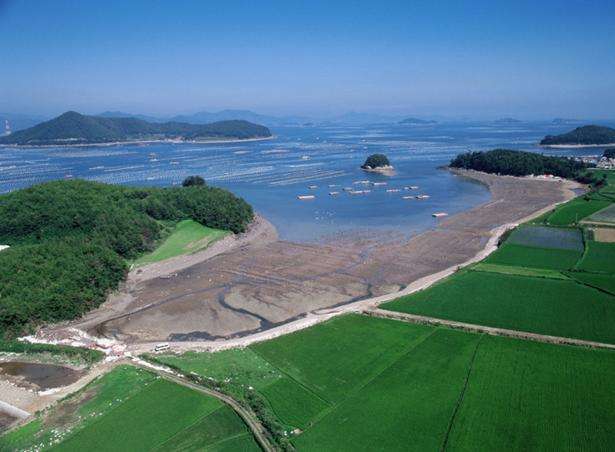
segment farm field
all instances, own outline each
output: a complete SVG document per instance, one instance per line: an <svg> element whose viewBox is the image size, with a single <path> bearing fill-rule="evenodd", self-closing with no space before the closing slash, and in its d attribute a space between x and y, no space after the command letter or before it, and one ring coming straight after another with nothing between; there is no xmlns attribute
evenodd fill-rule
<svg viewBox="0 0 615 452"><path fill-rule="evenodd" d="M610 201L603 199L596 199L595 196L587 200L583 197L576 198L573 200L555 209L556 210L545 219L546 224L558 226L565 226L574 224L582 220L598 211L603 209L609 205Z"/></svg>
<svg viewBox="0 0 615 452"><path fill-rule="evenodd" d="M498 337L485 337L478 350L462 403L455 419L447 445L447 450L455 451L532 450L609 450L615 435L615 390L615 356L614 352L531 342Z"/></svg>
<svg viewBox="0 0 615 452"><path fill-rule="evenodd" d="M527 276L541 278L562 279L564 280L571 279L560 271L547 269L523 267L516 266L495 264L485 262L481 262L471 267L470 270L475 271L495 273L510 275Z"/></svg>
<svg viewBox="0 0 615 452"><path fill-rule="evenodd" d="M152 252L141 257L135 261L136 266L160 261L184 254L193 253L207 247L212 243L227 235L227 231L209 228L193 220L183 220L178 223L170 235Z"/></svg>
<svg viewBox="0 0 615 452"><path fill-rule="evenodd" d="M556 270L565 270L573 268L582 255L582 251L566 249L546 248L542 248L518 245L506 242L483 261L484 263L525 267L538 268Z"/></svg>
<svg viewBox="0 0 615 452"><path fill-rule="evenodd" d="M615 275L594 273L584 272L567 272L568 276L582 283L590 286L595 287L614 295L615 297Z"/></svg>
<svg viewBox="0 0 615 452"><path fill-rule="evenodd" d="M251 384L270 401L273 413L293 427L303 424L300 434L290 436L297 450L319 451L334 450L441 450L445 444L448 450L462 450L593 449L602 449L615 432L615 393L612 389L615 375L615 353L535 343L355 315L346 315L298 332L249 347L280 374L286 376L262 386L258 378ZM195 368L199 356L211 363L210 353L192 353L187 360L189 368ZM216 375L223 375L223 359L217 359ZM208 377L207 366L201 366L200 374ZM313 413L308 423L300 414ZM182 355L174 356L175 364L181 363ZM509 435L515 435L517 442L509 443ZM229 375L237 375L236 368L229 370ZM367 342L368 357L362 356ZM328 403L313 403L322 398ZM345 367L356 362L351 370Z"/></svg>
<svg viewBox="0 0 615 452"><path fill-rule="evenodd" d="M615 274L615 243L608 243L593 241L589 241L587 244L587 249L577 268L579 270L591 272Z"/></svg>
<svg viewBox="0 0 615 452"><path fill-rule="evenodd" d="M611 205L595 213L588 217L585 221L589 223L595 222L598 223L604 223L615 224L615 204L611 204Z"/></svg>
<svg viewBox="0 0 615 452"><path fill-rule="evenodd" d="M522 225L513 230L507 238L506 243L510 244L542 248L572 250L582 252L584 247L582 233L580 229L576 228L567 228L561 227L557 228L537 225Z"/></svg>
<svg viewBox="0 0 615 452"><path fill-rule="evenodd" d="M218 444L235 437L246 436L253 442L254 450L259 450L250 432L234 412L217 400L163 379L149 372L129 366L122 366L110 372L46 412L30 423L0 438L0 450L22 450L43 445L53 445L53 450L64 451L95 450L151 450L159 446L163 450L177 450L174 445L181 445L186 450L198 450L205 446Z"/></svg>
<svg viewBox="0 0 615 452"><path fill-rule="evenodd" d="M615 299L610 295L572 281L539 278L483 272L469 271L459 273L427 289L382 305L383 309L489 326L557 336L561 336L602 342L615 343L615 329L611 328L615 320Z"/></svg>

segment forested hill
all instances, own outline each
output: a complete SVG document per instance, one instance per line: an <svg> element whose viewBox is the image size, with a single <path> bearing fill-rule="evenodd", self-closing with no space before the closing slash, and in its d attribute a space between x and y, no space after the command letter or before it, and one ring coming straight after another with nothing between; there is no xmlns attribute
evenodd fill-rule
<svg viewBox="0 0 615 452"><path fill-rule="evenodd" d="M576 160L562 157L545 156L536 153L502 149L496 149L491 151L481 152L471 152L460 154L450 162L450 166L456 168L470 169L495 174L519 176L549 174L565 178L577 178L586 168L585 164Z"/></svg>
<svg viewBox="0 0 615 452"><path fill-rule="evenodd" d="M555 136L551 135L546 136L540 143L542 145L602 145L615 143L615 129L609 127L592 125L586 125L588 126L579 127L569 132Z"/></svg>
<svg viewBox="0 0 615 452"><path fill-rule="evenodd" d="M205 186L163 188L133 188L76 180L50 182L0 196L0 244L11 247L0 252L0 339L14 336L42 323L72 319L101 304L109 291L115 289L126 273L128 260L152 249L159 238L179 220L192 219L206 226L236 232L243 232L253 217L252 206L226 190Z"/></svg>
<svg viewBox="0 0 615 452"><path fill-rule="evenodd" d="M240 120L222 121L200 125L177 122L151 123L138 118L89 116L70 111L55 118L32 127L0 138L0 144L33 145L90 144L147 140L162 140L205 141L219 139L245 139L270 137L271 133L267 127Z"/></svg>

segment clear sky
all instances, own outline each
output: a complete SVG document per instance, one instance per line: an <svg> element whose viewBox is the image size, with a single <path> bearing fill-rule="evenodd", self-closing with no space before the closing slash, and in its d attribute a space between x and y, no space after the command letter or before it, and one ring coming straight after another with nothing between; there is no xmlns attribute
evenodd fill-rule
<svg viewBox="0 0 615 452"><path fill-rule="evenodd" d="M55 114L72 108L89 114L110 109L152 114L168 114L227 108L246 108L265 113L337 114L348 110L476 117L513 116L531 118L559 116L601 118L615 118L615 0L590 0L346 1L306 1L66 0L0 0L0 112Z"/></svg>

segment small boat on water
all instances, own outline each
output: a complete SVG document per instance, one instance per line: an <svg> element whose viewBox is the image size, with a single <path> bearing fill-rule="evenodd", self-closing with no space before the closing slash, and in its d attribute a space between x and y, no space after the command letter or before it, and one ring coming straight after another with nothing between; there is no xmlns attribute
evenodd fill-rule
<svg viewBox="0 0 615 452"><path fill-rule="evenodd" d="M298 194L297 199L302 200L311 200L315 199L315 196L313 195L299 195Z"/></svg>
<svg viewBox="0 0 615 452"><path fill-rule="evenodd" d="M444 212L436 212L438 213L433 213L432 216L436 218L439 218L448 216L448 214Z"/></svg>
<svg viewBox="0 0 615 452"><path fill-rule="evenodd" d="M365 184L365 185L370 183L370 181L368 180L358 180L360 181L355 181L352 183L356 185L361 184Z"/></svg>
<svg viewBox="0 0 615 452"><path fill-rule="evenodd" d="M301 160L309 160L310 158L311 157L307 155L303 155L302 157L301 155Z"/></svg>
<svg viewBox="0 0 615 452"><path fill-rule="evenodd" d="M328 193L330 194L328 195L334 196L339 195L339 192L337 191L332 191Z"/></svg>
<svg viewBox="0 0 615 452"><path fill-rule="evenodd" d="M170 164L173 165L178 165L181 163L177 161L171 161Z"/></svg>
<svg viewBox="0 0 615 452"><path fill-rule="evenodd" d="M410 186L410 189L414 190L419 188L419 186L412 185L414 186Z"/></svg>
<svg viewBox="0 0 615 452"><path fill-rule="evenodd" d="M410 200L413 199L417 199L413 196L409 196L410 195L406 196L403 196L402 199Z"/></svg>
<svg viewBox="0 0 615 452"><path fill-rule="evenodd" d="M328 187L331 188L337 187L340 185L336 184L329 184Z"/></svg>
<svg viewBox="0 0 615 452"><path fill-rule="evenodd" d="M353 191L353 188L351 187L345 187L343 190L347 192Z"/></svg>
<svg viewBox="0 0 615 452"><path fill-rule="evenodd" d="M418 195L417 194L416 199L422 200L423 199L427 199L431 197L428 195Z"/></svg>
<svg viewBox="0 0 615 452"><path fill-rule="evenodd" d="M370 191L362 190L352 190L348 192L348 193L352 195L360 195L368 193Z"/></svg>
<svg viewBox="0 0 615 452"><path fill-rule="evenodd" d="M385 186L389 183L385 182L373 182L372 185L375 186Z"/></svg>
<svg viewBox="0 0 615 452"><path fill-rule="evenodd" d="M394 193L399 192L402 190L398 189L387 189L386 192L389 193Z"/></svg>
<svg viewBox="0 0 615 452"><path fill-rule="evenodd" d="M317 187L317 185L309 185L308 188L311 189L316 189Z"/></svg>

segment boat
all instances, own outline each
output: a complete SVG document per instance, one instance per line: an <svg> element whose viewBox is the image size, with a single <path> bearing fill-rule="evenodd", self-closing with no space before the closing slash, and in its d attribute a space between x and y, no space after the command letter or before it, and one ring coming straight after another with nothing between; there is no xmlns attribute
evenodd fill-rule
<svg viewBox="0 0 615 452"><path fill-rule="evenodd" d="M419 186L412 185L414 186L410 186L410 189L414 190L419 188Z"/></svg>
<svg viewBox="0 0 615 452"><path fill-rule="evenodd" d="M444 212L436 212L438 213L433 213L432 216L436 218L439 218L448 216L448 214Z"/></svg>
<svg viewBox="0 0 615 452"><path fill-rule="evenodd" d="M339 195L339 192L337 191L332 191L328 193L330 194L328 195L334 196Z"/></svg>
<svg viewBox="0 0 615 452"><path fill-rule="evenodd" d="M385 182L373 182L372 185L375 186L385 186L389 183Z"/></svg>
<svg viewBox="0 0 615 452"><path fill-rule="evenodd" d="M301 155L301 160L308 160L311 158L307 155L303 155L302 157Z"/></svg>
<svg viewBox="0 0 615 452"><path fill-rule="evenodd" d="M353 191L353 188L349 187L345 187L343 190L347 192Z"/></svg>
<svg viewBox="0 0 615 452"><path fill-rule="evenodd" d="M423 199L427 199L431 196L427 195L417 195L416 198L417 199L421 200Z"/></svg>
<svg viewBox="0 0 615 452"><path fill-rule="evenodd" d="M331 188L337 187L340 185L336 184L329 184L328 187Z"/></svg>
<svg viewBox="0 0 615 452"><path fill-rule="evenodd" d="M386 192L389 193L393 193L398 192L401 190L399 189L387 189Z"/></svg>
<svg viewBox="0 0 615 452"><path fill-rule="evenodd" d="M371 182L368 180L361 180L357 181L355 181L352 183L356 185L361 184L368 184Z"/></svg>
<svg viewBox="0 0 615 452"><path fill-rule="evenodd" d="M317 187L317 185L309 185L308 188L311 189L316 189Z"/></svg>
<svg viewBox="0 0 615 452"><path fill-rule="evenodd" d="M173 165L179 165L180 162L176 161L171 161L170 164Z"/></svg>
<svg viewBox="0 0 615 452"><path fill-rule="evenodd" d="M315 199L315 196L313 195L299 195L298 194L297 199L302 200L311 200Z"/></svg>
<svg viewBox="0 0 615 452"><path fill-rule="evenodd" d="M407 196L403 196L402 199L410 200L411 199L415 199L415 197L413 196L409 196L409 195Z"/></svg>

